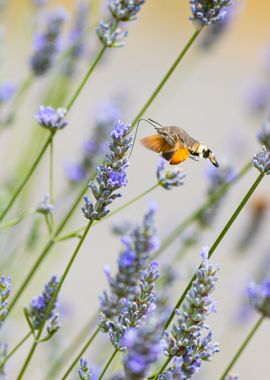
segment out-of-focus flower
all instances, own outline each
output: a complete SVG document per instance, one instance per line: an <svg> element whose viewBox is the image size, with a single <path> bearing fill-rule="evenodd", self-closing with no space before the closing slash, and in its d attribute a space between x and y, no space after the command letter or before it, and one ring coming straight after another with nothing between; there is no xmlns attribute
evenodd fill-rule
<svg viewBox="0 0 270 380"><path fill-rule="evenodd" d="M31 304L25 310L27 314L29 320L33 329L34 330L38 330L45 322L50 321L50 323L47 328L48 335L53 335L60 327L58 322L59 316L55 311L58 305L57 303L57 299L55 300L50 312L48 316L46 316L47 310L53 296L57 289L59 282L56 276L53 276L49 282L45 286L41 296L37 297L38 298L33 298ZM43 320L47 317L46 321Z"/></svg>
<svg viewBox="0 0 270 380"><path fill-rule="evenodd" d="M2 342L0 342L0 367L1 365L0 374L0 378L1 380L5 380L6 378L5 368L4 364L2 367L2 364L6 358L7 354L8 346L6 343Z"/></svg>
<svg viewBox="0 0 270 380"><path fill-rule="evenodd" d="M266 317L270 318L270 280L268 279L263 281L260 285L253 283L250 284L247 290L247 295L253 307L259 312Z"/></svg>
<svg viewBox="0 0 270 380"><path fill-rule="evenodd" d="M260 129L257 134L257 137L260 143L266 147L269 152L270 150L270 120L268 119L262 124Z"/></svg>
<svg viewBox="0 0 270 380"><path fill-rule="evenodd" d="M266 148L264 145L261 150L256 154L254 155L253 159L253 163L254 165L260 172L265 174L268 175L270 174L270 153Z"/></svg>
<svg viewBox="0 0 270 380"><path fill-rule="evenodd" d="M160 340L162 329L162 322L157 318L152 318L147 319L147 322L138 328L132 327L127 329L122 339L122 344L127 348L127 354L124 356L125 380L140 380L146 377L148 373L150 365L156 362L162 351L162 346Z"/></svg>
<svg viewBox="0 0 270 380"><path fill-rule="evenodd" d="M45 194L44 198L38 205L36 209L37 212L44 214L48 214L52 212L53 210L53 206L50 202L50 196L49 194Z"/></svg>
<svg viewBox="0 0 270 380"><path fill-rule="evenodd" d="M30 64L33 74L38 76L43 75L51 68L54 62L56 55L60 49L60 42L59 37L62 30L63 25L67 17L67 13L61 8L59 8L49 13L46 22L45 31L35 36L32 56L30 60Z"/></svg>
<svg viewBox="0 0 270 380"><path fill-rule="evenodd" d="M55 109L49 106L40 106L40 110L37 112L35 116L39 124L45 128L49 129L51 131L55 132L56 130L63 129L68 123L65 119L65 114L66 116L67 110L63 108L61 108Z"/></svg>
<svg viewBox="0 0 270 380"><path fill-rule="evenodd" d="M48 0L32 0L32 3L37 6L45 6L48 2Z"/></svg>
<svg viewBox="0 0 270 380"><path fill-rule="evenodd" d="M105 22L101 20L96 31L99 38L103 44L107 47L120 47L124 45L124 39L128 33L122 29L119 25L120 22L128 22L136 19L137 14L140 10L144 0L109 0L108 4L108 8L111 13L112 20Z"/></svg>
<svg viewBox="0 0 270 380"><path fill-rule="evenodd" d="M73 22L73 26L68 38L65 58L61 72L68 76L73 75L79 62L79 58L84 54L85 50L85 44L87 37L87 32L89 13L90 8L88 0L80 0L77 4L74 14Z"/></svg>
<svg viewBox="0 0 270 380"><path fill-rule="evenodd" d="M209 182L207 192L207 196L210 198L221 188L226 184L233 182L236 177L236 172L235 168L231 165L225 164L221 164L218 169L212 166L207 169L207 178ZM224 194L220 194L219 199L213 199L213 203L206 208L208 209L203 210L198 217L198 221L200 226L207 227L211 226L213 224L216 215L224 198Z"/></svg>
<svg viewBox="0 0 270 380"><path fill-rule="evenodd" d="M15 94L16 90L16 86L14 83L10 82L7 82L0 85L0 106L4 104L3 103L9 102Z"/></svg>
<svg viewBox="0 0 270 380"><path fill-rule="evenodd" d="M105 156L104 164L101 164L97 169L97 174L96 179L98 184L98 188L92 180L89 185L89 186L96 201L93 203L88 196L84 197L85 202L82 208L83 213L86 218L93 221L101 219L109 213L107 207L114 200L122 195L114 192L127 185L127 175L126 170L128 166L126 155L131 145L132 137L128 135L131 133L131 125L125 125L119 121L115 126L111 134L111 141L109 145L110 150Z"/></svg>
<svg viewBox="0 0 270 380"><path fill-rule="evenodd" d="M245 249L250 246L252 242L258 235L261 229L264 220L265 215L269 209L270 203L269 198L264 195L256 196L251 204L250 211L249 222L248 226L245 227L243 235L240 240L238 245L241 250Z"/></svg>
<svg viewBox="0 0 270 380"><path fill-rule="evenodd" d="M0 329L2 325L7 313L7 304L8 306L7 298L9 297L11 289L11 278L4 275L2 275L0 279Z"/></svg>
<svg viewBox="0 0 270 380"><path fill-rule="evenodd" d="M181 308L177 313L178 318L177 323L173 325L170 333L165 332L166 342L165 354L170 357L180 356L182 360L181 367L181 378L187 379L200 370L203 361L209 361L215 353L219 351L218 344L212 342L212 334L206 322L208 316L215 311L215 304L209 295L215 290L217 279L216 273L218 268L212 262L208 260L208 249L203 247L202 256L202 263L196 274L196 278L193 282L191 288L188 292ZM206 335L203 333L207 331Z"/></svg>
<svg viewBox="0 0 270 380"><path fill-rule="evenodd" d="M157 167L157 171L156 173L159 185L168 190L170 190L174 187L178 187L183 185L184 183L185 174L182 171L182 170L177 167L175 167L172 169L165 170L166 159L161 158Z"/></svg>
<svg viewBox="0 0 270 380"><path fill-rule="evenodd" d="M99 161L101 156L108 150L108 139L113 125L119 120L120 112L118 108L109 102L104 102L97 107L94 126L92 129L92 133L89 139L82 144L82 156L79 162L66 162L65 167L65 173L70 182L75 183L81 182L83 180L92 172Z"/></svg>
<svg viewBox="0 0 270 380"><path fill-rule="evenodd" d="M215 23L223 19L227 12L227 7L232 4L232 0L190 0L192 16L189 18L193 21L197 21L202 25L210 25Z"/></svg>
<svg viewBox="0 0 270 380"><path fill-rule="evenodd" d="M79 375L79 378L82 380L96 380L97 378L98 377L94 376L92 369L91 369L87 360L83 358L81 358L80 361L80 367L78 371Z"/></svg>
<svg viewBox="0 0 270 380"><path fill-rule="evenodd" d="M251 112L257 113L265 110L269 107L270 103L270 86L267 82L262 81L258 82L260 81L249 84L245 96L247 104Z"/></svg>

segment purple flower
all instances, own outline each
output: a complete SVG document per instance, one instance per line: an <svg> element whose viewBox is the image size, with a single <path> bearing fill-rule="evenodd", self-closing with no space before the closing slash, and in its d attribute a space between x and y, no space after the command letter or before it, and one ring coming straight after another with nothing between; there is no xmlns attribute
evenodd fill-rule
<svg viewBox="0 0 270 380"><path fill-rule="evenodd" d="M38 76L45 74L51 67L53 65L55 57L59 50L59 36L62 30L62 28L67 16L65 11L61 7L48 14L46 22L45 31L42 33L36 35L34 40L33 53L30 62L31 68L34 74Z"/></svg>
<svg viewBox="0 0 270 380"><path fill-rule="evenodd" d="M157 361L162 351L160 339L162 328L160 320L152 317L148 319L146 323L137 328L133 327L128 328L122 339L122 344L127 348L127 354L125 355L123 360L125 369L126 379L139 380L147 376L150 365Z"/></svg>
<svg viewBox="0 0 270 380"><path fill-rule="evenodd" d="M159 185L168 190L170 190L174 187L178 187L183 185L184 183L185 174L182 171L182 170L177 167L175 167L172 169L165 170L166 159L161 158L157 167L157 169L156 173Z"/></svg>
<svg viewBox="0 0 270 380"><path fill-rule="evenodd" d="M63 108L58 108L57 110L49 106L40 106L40 110L37 112L35 116L39 124L45 128L46 128L52 131L55 131L59 129L63 129L68 123L65 119L65 117L67 110Z"/></svg>
<svg viewBox="0 0 270 380"><path fill-rule="evenodd" d="M10 82L5 82L7 83L3 83L0 87L0 105L7 102L11 100L14 95L16 90L16 86L14 83Z"/></svg>
<svg viewBox="0 0 270 380"><path fill-rule="evenodd" d="M70 182L76 183L80 182L84 179L86 174L84 169L82 165L78 163L66 162L64 166L66 176L67 176Z"/></svg>
<svg viewBox="0 0 270 380"><path fill-rule="evenodd" d="M232 0L190 0L191 9L192 13L192 17L190 17L191 20L199 22L202 25L210 25L215 23L221 20L225 17L226 13L226 8L232 4Z"/></svg>
<svg viewBox="0 0 270 380"><path fill-rule="evenodd" d="M251 283L248 288L247 291L247 295L252 305L258 312L262 313L265 317L270 317L270 280L268 279L263 281L260 285L256 285L255 283Z"/></svg>
<svg viewBox="0 0 270 380"><path fill-rule="evenodd" d="M101 42L107 47L121 47L125 46L123 41L125 37L127 37L128 32L123 30L119 27L115 29L114 28L114 24L110 22L107 23L103 21L99 21L98 28L97 26L96 32Z"/></svg>
<svg viewBox="0 0 270 380"><path fill-rule="evenodd" d="M25 309L31 323L33 329L38 330L44 322L44 318L46 317L47 310L53 296L58 286L59 282L56 276L53 276L49 282L45 286L41 296L32 299L32 301L29 307ZM55 310L58 305L56 299L51 309L51 311L46 320L50 320L50 324L47 329L51 336L55 332L59 329L58 319L59 317Z"/></svg>
<svg viewBox="0 0 270 380"><path fill-rule="evenodd" d="M88 196L84 197L85 202L82 208L83 213L86 218L93 221L101 219L109 213L107 206L113 202L113 200L121 196L121 194L114 192L122 187L127 185L126 170L128 166L126 155L131 145L132 137L129 136L131 129L131 125L125 125L119 121L111 134L111 141L109 145L109 152L105 154L105 158L104 163L97 167L97 173L96 180L99 186L96 186L92 180L89 185L89 186L96 201L93 203Z"/></svg>
<svg viewBox="0 0 270 380"><path fill-rule="evenodd" d="M264 145L261 150L256 154L254 155L253 159L253 163L254 165L260 172L265 174L268 175L270 174L270 153L266 148Z"/></svg>
<svg viewBox="0 0 270 380"><path fill-rule="evenodd" d="M9 297L11 289L11 278L4 275L2 275L0 279L0 329L2 325L7 313L7 304L8 306L7 298Z"/></svg>
<svg viewBox="0 0 270 380"><path fill-rule="evenodd" d="M217 279L216 274L217 268L212 262L208 260L207 255L206 248L203 248L202 255L202 263L196 274L196 278L193 282L191 287L187 294L183 303L181 309L177 310L177 323L173 325L170 332L165 332L166 344L165 354L172 358L178 356L182 358L181 369L181 374L183 379L187 379L200 370L203 361L209 361L215 353L219 351L217 343L212 343L212 335L206 322L208 316L215 311L215 305L209 294L215 290ZM173 369L169 368L169 372ZM166 380L166 377L161 378Z"/></svg>
<svg viewBox="0 0 270 380"><path fill-rule="evenodd" d="M97 380L97 376L94 375L92 369L92 367L91 369L87 360L83 358L81 358L80 361L80 367L78 371L79 375L79 378L82 380Z"/></svg>
<svg viewBox="0 0 270 380"><path fill-rule="evenodd" d="M121 21L131 21L137 19L136 14L140 11L141 7L141 6L146 1L142 0L109 0L108 5L108 7L111 13L116 20Z"/></svg>

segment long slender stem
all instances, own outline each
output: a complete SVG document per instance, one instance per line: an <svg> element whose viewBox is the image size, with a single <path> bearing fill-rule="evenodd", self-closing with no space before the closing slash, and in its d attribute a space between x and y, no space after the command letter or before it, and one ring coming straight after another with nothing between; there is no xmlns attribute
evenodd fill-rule
<svg viewBox="0 0 270 380"><path fill-rule="evenodd" d="M225 379L229 372L232 368L241 355L244 350L256 332L261 325L265 317L262 315L256 322L254 326L252 328L248 335L241 345L229 364L226 368L223 374L220 378L220 380L225 380Z"/></svg>
<svg viewBox="0 0 270 380"><path fill-rule="evenodd" d="M246 204L249 199L256 189L260 183L264 176L264 173L261 173L254 182L240 203L224 227L211 247L208 254L209 258L211 257L222 240ZM166 322L165 326L165 330L167 329L173 318L175 314L176 309L178 309L181 305L185 298L187 293L196 277L195 274L190 281L188 285L182 294L170 315Z"/></svg>
<svg viewBox="0 0 270 380"><path fill-rule="evenodd" d="M1 222L12 206L16 199L34 172L48 147L53 137L51 134L47 139L45 143L39 153L31 166L20 183L15 190L10 200L6 206L3 210L0 215L0 222Z"/></svg>
<svg viewBox="0 0 270 380"><path fill-rule="evenodd" d="M54 174L53 170L54 160L54 147L53 140L52 138L50 145L50 173L49 177L50 189L50 202L53 206L54 202Z"/></svg>
<svg viewBox="0 0 270 380"><path fill-rule="evenodd" d="M80 351L71 364L61 379L61 380L65 380L73 369L77 364L79 360L94 340L98 333L100 329L99 327L98 327L87 341Z"/></svg>
<svg viewBox="0 0 270 380"><path fill-rule="evenodd" d="M103 369L100 376L99 376L98 380L101 380L104 376L104 375L110 366L115 357L118 352L118 351L119 350L115 349L108 360Z"/></svg>
<svg viewBox="0 0 270 380"><path fill-rule="evenodd" d="M168 80L171 76L178 65L182 60L196 39L199 35L203 28L204 27L201 27L195 31L176 59L172 65L153 92L139 112L131 125L135 126L136 122L142 117L145 112L149 107L157 96Z"/></svg>
<svg viewBox="0 0 270 380"><path fill-rule="evenodd" d="M0 225L0 231L7 229L14 226L18 224L23 220L30 215L32 215L36 213L36 211L32 210L28 210L26 211L25 211L20 215L18 217L11 220L5 222Z"/></svg>
<svg viewBox="0 0 270 380"><path fill-rule="evenodd" d="M8 354L1 363L0 366L0 370L1 370L10 357L20 348L23 344L32 334L31 330L30 332L25 335L19 342Z"/></svg>
<svg viewBox="0 0 270 380"><path fill-rule="evenodd" d="M97 55L89 69L83 79L79 86L73 95L68 103L67 107L66 108L68 112L72 107L77 99L80 93L84 87L95 68L101 59L107 47L105 46L103 46Z"/></svg>
<svg viewBox="0 0 270 380"><path fill-rule="evenodd" d="M20 380L23 376L33 356L36 349L44 327L53 307L55 301L62 287L64 282L81 247L93 223L92 219L87 225L84 232L75 249L70 259L60 280L56 290L53 295L48 306L44 317L41 324L35 341L32 346L24 364L21 370L17 379L18 380Z"/></svg>
<svg viewBox="0 0 270 380"><path fill-rule="evenodd" d="M155 377L151 377L155 380L158 379L159 375L165 370L167 366L170 362L172 358L173 357L169 356L166 361L165 361L160 369L154 376Z"/></svg>

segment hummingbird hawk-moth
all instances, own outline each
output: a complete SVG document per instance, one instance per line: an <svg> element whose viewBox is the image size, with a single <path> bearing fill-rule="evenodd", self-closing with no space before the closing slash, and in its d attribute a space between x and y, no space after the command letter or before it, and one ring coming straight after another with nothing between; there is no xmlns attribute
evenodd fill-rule
<svg viewBox="0 0 270 380"><path fill-rule="evenodd" d="M219 166L214 154L211 150L193 138L182 128L173 126L165 127L151 119L140 119L147 121L154 127L157 132L156 134L141 139L142 145L151 150L157 153L161 153L163 158L165 158L171 165L175 165L185 161L188 157L193 158L199 157L208 159L215 167Z"/></svg>

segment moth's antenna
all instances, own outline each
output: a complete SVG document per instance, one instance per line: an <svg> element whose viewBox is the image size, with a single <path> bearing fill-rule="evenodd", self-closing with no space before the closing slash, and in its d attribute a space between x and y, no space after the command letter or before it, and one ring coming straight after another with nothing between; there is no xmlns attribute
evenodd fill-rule
<svg viewBox="0 0 270 380"><path fill-rule="evenodd" d="M142 118L138 120L134 136L133 142L130 153L128 158L130 158L131 155L133 151L136 139L137 138L138 128L141 121L144 121L151 125L156 129L157 128L156 125L160 125L158 126L162 127L162 125L155 121L149 118L147 119Z"/></svg>

